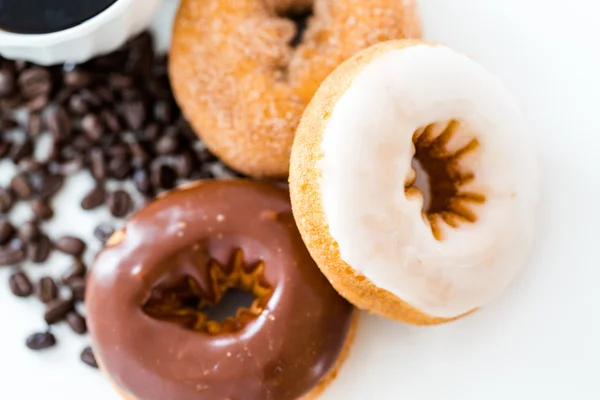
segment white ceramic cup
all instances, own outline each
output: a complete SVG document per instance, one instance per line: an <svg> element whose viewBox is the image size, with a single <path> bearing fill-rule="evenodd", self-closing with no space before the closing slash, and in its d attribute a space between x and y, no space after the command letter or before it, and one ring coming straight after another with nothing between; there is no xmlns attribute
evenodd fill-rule
<svg viewBox="0 0 600 400"><path fill-rule="evenodd" d="M43 65L49 65L69 62L82 63L97 55L108 53L116 49L131 37L147 28L151 21L162 0L117 0L114 4L99 14L76 26L65 30L46 34L22 34L0 31L0 55L6 58L26 60Z"/></svg>

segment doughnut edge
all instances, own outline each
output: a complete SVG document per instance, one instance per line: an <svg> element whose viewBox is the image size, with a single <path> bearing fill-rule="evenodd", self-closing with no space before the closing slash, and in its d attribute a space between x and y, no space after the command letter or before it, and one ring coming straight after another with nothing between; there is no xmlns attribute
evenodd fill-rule
<svg viewBox="0 0 600 400"><path fill-rule="evenodd" d="M342 367L349 355L352 347L355 341L357 327L360 319L358 310L354 309L350 328L343 346L333 368L329 372L309 393L308 393L297 400L315 400L323 394L329 386L337 377ZM117 385L104 368L98 359L98 365L101 372L116 392L120 396L125 400L140 400L125 394L123 390Z"/></svg>

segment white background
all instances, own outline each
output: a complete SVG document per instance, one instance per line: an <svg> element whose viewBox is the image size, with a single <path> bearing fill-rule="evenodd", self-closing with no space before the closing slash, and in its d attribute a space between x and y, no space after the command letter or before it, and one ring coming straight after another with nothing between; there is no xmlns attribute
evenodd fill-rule
<svg viewBox="0 0 600 400"><path fill-rule="evenodd" d="M451 324L430 328L411 327L365 315L360 324L357 341L340 375L323 397L327 399L428 399L599 399L600 319L600 58L600 1L591 0L421 0L427 39L443 42L470 55L502 78L516 96L529 121L538 143L543 175L542 202L539 211L539 231L531 261L501 299L472 316ZM34 301L15 300L8 294L7 271L0 271L0 399L110 400L119 398L97 372L80 363L77 356L88 341L70 334L67 327L59 326L55 331L61 343L57 348L41 353L33 353L24 347L24 338L33 331L43 329L42 307ZM55 233L91 234L96 221L77 210L77 204L90 183L85 176L71 182L56 202L73 204L73 209L60 215L51 225ZM53 266L60 270L66 260L54 255ZM0 168L0 184L6 184L6 169ZM99 220L107 217L104 211L94 216Z"/></svg>

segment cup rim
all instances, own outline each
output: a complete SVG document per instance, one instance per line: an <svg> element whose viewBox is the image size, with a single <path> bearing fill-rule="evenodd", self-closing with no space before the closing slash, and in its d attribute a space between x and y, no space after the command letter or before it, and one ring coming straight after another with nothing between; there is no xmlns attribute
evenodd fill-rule
<svg viewBox="0 0 600 400"><path fill-rule="evenodd" d="M4 46L20 46L45 47L71 38L84 36L97 29L107 21L113 18L120 13L135 0L117 0L105 10L91 18L73 27L63 30L55 32L42 34L26 34L9 32L0 30L0 43Z"/></svg>

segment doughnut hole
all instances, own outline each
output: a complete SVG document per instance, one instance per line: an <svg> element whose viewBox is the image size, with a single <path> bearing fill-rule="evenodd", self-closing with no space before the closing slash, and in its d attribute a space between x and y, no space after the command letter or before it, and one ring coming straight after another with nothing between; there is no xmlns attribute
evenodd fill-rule
<svg viewBox="0 0 600 400"><path fill-rule="evenodd" d="M439 241L444 241L444 231L446 227L457 228L462 224L477 222L477 207L484 203L486 199L483 194L465 189L467 185L475 180L475 173L465 167L461 161L469 154L478 151L480 142L475 138L463 139L460 146L450 146L451 143L461 142L459 136L465 129L459 121L453 120L446 123L433 123L419 129L413 133L413 142L415 150L413 165L405 180L405 192L407 197L419 196L423 198L423 207L422 214L424 219L429 225L435 238Z"/></svg>
<svg viewBox="0 0 600 400"><path fill-rule="evenodd" d="M310 18L314 15L312 5L297 4L292 6L284 4L276 7L275 14L279 19L283 20L285 24L289 29L283 36L290 39L286 42L289 47L288 54L289 58L286 58L284 63L278 66L275 74L280 82L288 82L290 78L289 63L297 49L303 42L309 23Z"/></svg>
<svg viewBox="0 0 600 400"><path fill-rule="evenodd" d="M183 275L177 282L171 282L167 285L160 284L154 287L143 306L144 313L152 318L178 324L186 329L215 335L240 331L249 323L257 318L264 310L273 292L271 287L264 278L264 263L260 262L253 265L245 264L242 250L236 250L227 265L223 265L212 258L208 266L208 281L203 285L194 278L188 275Z"/></svg>
<svg viewBox="0 0 600 400"><path fill-rule="evenodd" d="M285 13L279 14L279 17L289 20L294 23L295 31L294 35L290 41L289 44L290 47L295 48L299 46L302 42L307 28L309 19L313 16L313 12L312 8L307 8L305 9L293 9L289 10Z"/></svg>

